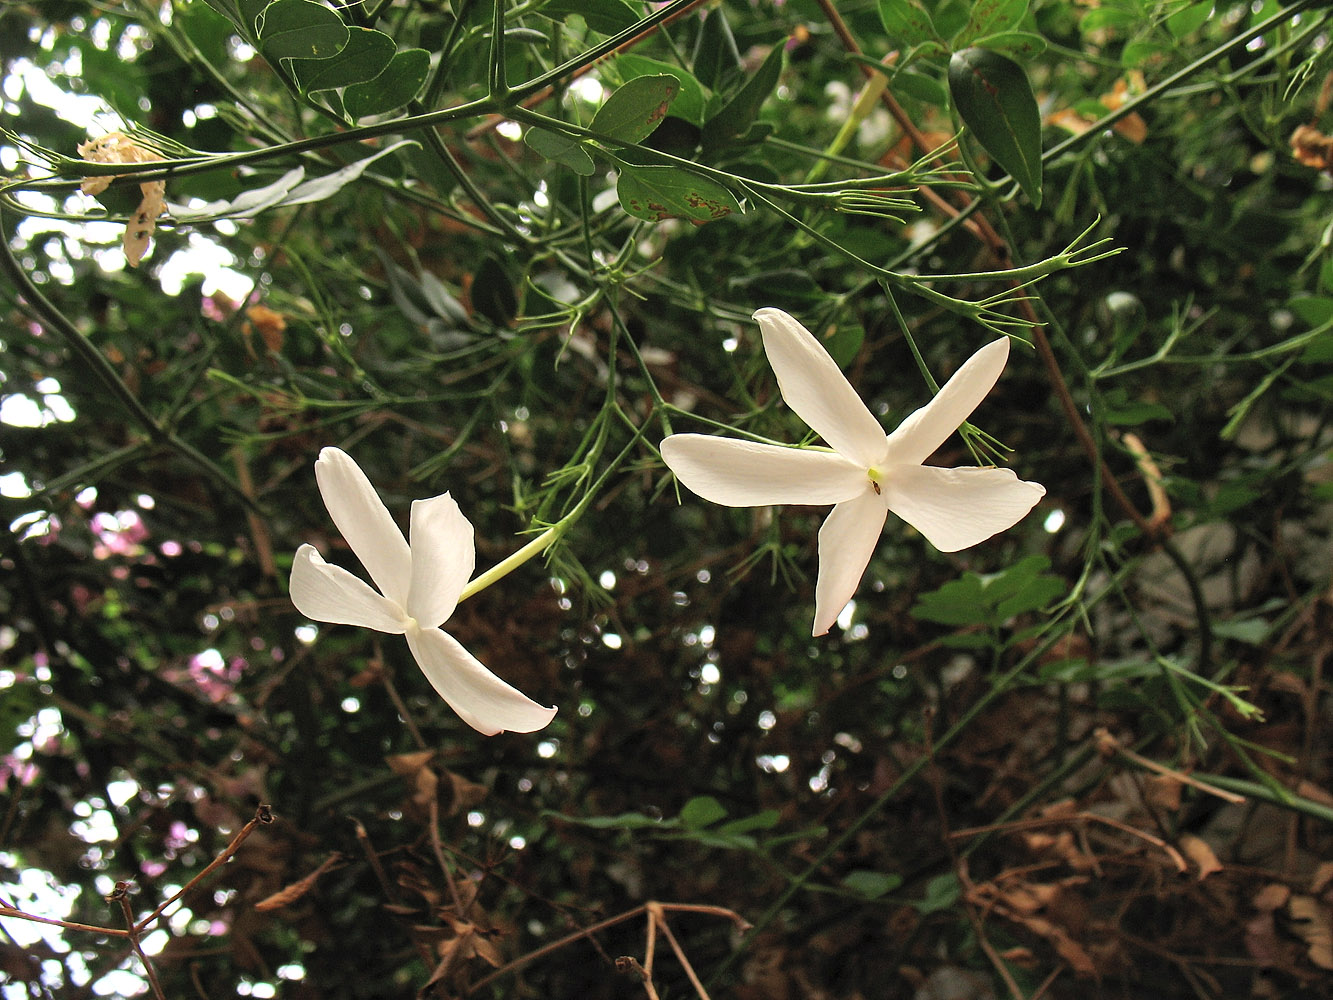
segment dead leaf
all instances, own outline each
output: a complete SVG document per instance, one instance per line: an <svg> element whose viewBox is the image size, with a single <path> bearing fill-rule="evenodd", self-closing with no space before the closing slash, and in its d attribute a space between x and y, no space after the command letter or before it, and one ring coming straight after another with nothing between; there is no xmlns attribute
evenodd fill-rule
<svg viewBox="0 0 1333 1000"><path fill-rule="evenodd" d="M1202 882L1209 874L1222 870L1224 866L1220 863L1210 845L1201 838L1192 834L1184 834L1179 839L1179 846L1181 850L1199 869L1197 879Z"/></svg>
<svg viewBox="0 0 1333 1000"><path fill-rule="evenodd" d="M1296 127L1290 138L1290 143L1294 157L1301 165L1328 171L1333 163L1333 137L1327 136L1312 125L1303 124Z"/></svg>
<svg viewBox="0 0 1333 1000"><path fill-rule="evenodd" d="M1295 930L1306 941L1309 959L1317 966L1324 969L1333 969L1333 922L1328 911L1312 897L1301 895L1293 895L1288 902L1287 909Z"/></svg>
<svg viewBox="0 0 1333 1000"><path fill-rule="evenodd" d="M164 210L165 182L160 180L142 182L140 186L142 199L128 225L122 241L123 250L130 266L137 267L147 250L148 244L154 233L157 220ZM160 154L139 144L135 139L120 132L111 132L97 139L78 145L77 152L86 161L111 164L159 162L164 158ZM99 194L109 186L114 177L87 177L80 184L81 192L91 195Z"/></svg>
<svg viewBox="0 0 1333 1000"><path fill-rule="evenodd" d="M1166 775L1153 775L1145 778L1143 791L1145 802L1153 807L1170 812L1175 812L1180 808L1182 791L1184 784L1176 776Z"/></svg>
<svg viewBox="0 0 1333 1000"><path fill-rule="evenodd" d="M388 756L386 762L394 773L406 776L414 773L427 765L435 755L435 751L428 750Z"/></svg>
<svg viewBox="0 0 1333 1000"><path fill-rule="evenodd" d="M247 341L247 350L250 337L257 331L269 352L280 353L284 342L284 332L287 326L285 316L262 304L253 304L246 309L247 320L242 324L241 330Z"/></svg>
<svg viewBox="0 0 1333 1000"><path fill-rule="evenodd" d="M318 878L341 863L342 855L336 851L313 871L296 882L290 884L277 892L254 904L254 910L262 912L266 912L287 906L305 896L314 886Z"/></svg>
<svg viewBox="0 0 1333 1000"><path fill-rule="evenodd" d="M1319 864L1311 878L1310 885L1310 891L1317 895L1323 892L1333 881L1333 862L1326 861Z"/></svg>
<svg viewBox="0 0 1333 1000"><path fill-rule="evenodd" d="M1283 906L1290 897L1291 891L1286 885L1278 883L1270 883L1259 890L1251 900L1251 905L1257 910L1264 912L1271 912Z"/></svg>

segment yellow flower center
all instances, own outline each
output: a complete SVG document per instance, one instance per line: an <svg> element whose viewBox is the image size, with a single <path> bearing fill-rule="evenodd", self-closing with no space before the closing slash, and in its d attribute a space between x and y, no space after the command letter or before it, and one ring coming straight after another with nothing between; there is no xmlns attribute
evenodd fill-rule
<svg viewBox="0 0 1333 1000"><path fill-rule="evenodd" d="M876 495L882 495L882 484L884 477L884 473L879 469L872 467L867 470L868 477L871 485Z"/></svg>

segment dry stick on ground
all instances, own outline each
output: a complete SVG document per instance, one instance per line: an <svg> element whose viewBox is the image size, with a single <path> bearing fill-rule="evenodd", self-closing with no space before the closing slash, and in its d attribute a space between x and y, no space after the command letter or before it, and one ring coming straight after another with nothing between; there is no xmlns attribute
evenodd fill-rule
<svg viewBox="0 0 1333 1000"><path fill-rule="evenodd" d="M1086 823L1100 823L1145 841L1163 851L1170 859L1179 872L1188 872L1188 866L1178 851L1164 840L1131 825L1111 818L1084 811L1067 815L1041 817L975 827L954 831L948 834L950 838L961 839L994 832L1012 832L1058 825L1076 825L1080 830Z"/></svg>
<svg viewBox="0 0 1333 1000"><path fill-rule="evenodd" d="M923 727L926 743L925 753L932 762L923 772L931 786L934 803L943 836L942 839L956 877L966 891L964 909L968 920L986 957L1016 1000L1027 1000L1004 962L991 944L985 931L984 922L971 900L974 886L970 878L967 860L959 856L949 832L949 825L939 769L935 761L935 749L932 734L933 711L927 711Z"/></svg>
<svg viewBox="0 0 1333 1000"><path fill-rule="evenodd" d="M751 924L732 910L723 907L707 904L664 903L651 901L618 915L604 920L536 949L483 977L469 987L465 995L469 996L494 981L568 945L586 938L645 913L660 912L697 913L725 917L731 920L742 933L750 929ZM663 924L659 924L685 967L692 983L699 983L672 937Z"/></svg>
<svg viewBox="0 0 1333 1000"><path fill-rule="evenodd" d="M1247 801L1244 796L1218 788L1198 780L1183 772L1174 770L1140 755L1124 746L1104 727L1098 727L1093 734L1093 739L1099 753L1104 757L1119 756L1139 766L1176 780L1233 804L1239 804Z"/></svg>

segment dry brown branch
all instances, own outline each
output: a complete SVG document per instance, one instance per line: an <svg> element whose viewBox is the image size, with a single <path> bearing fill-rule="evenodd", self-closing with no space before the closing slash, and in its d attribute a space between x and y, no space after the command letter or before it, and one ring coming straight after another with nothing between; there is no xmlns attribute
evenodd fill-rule
<svg viewBox="0 0 1333 1000"><path fill-rule="evenodd" d="M1247 800L1244 796L1214 787L1198 780L1183 772L1174 770L1144 757L1125 747L1104 727L1099 727L1093 735L1098 750L1104 757L1119 756L1139 766L1159 774L1170 777L1199 790L1233 804L1243 803Z"/></svg>
<svg viewBox="0 0 1333 1000"><path fill-rule="evenodd" d="M660 912L696 913L729 918L741 933L750 929L750 923L728 908L706 904L696 904L649 902L574 932L556 941L540 947L510 962L472 984L465 995L471 995L490 983L523 967L538 959L555 952L577 941L585 939L626 921L650 912L649 907L655 907ZM690 970L686 974L691 976L691 981L697 981Z"/></svg>

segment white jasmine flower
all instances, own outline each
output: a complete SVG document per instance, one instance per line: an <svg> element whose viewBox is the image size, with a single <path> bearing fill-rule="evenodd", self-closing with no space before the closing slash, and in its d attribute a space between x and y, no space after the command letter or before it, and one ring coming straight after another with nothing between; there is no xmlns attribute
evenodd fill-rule
<svg viewBox="0 0 1333 1000"><path fill-rule="evenodd" d="M1011 526L1025 516L1046 491L1041 485L1019 480L1011 470L995 468L944 469L922 464L969 416L995 384L1007 360L1009 344L1005 337L978 350L928 404L914 412L889 436L815 337L790 315L776 308L764 308L753 314L761 329L764 347L785 401L832 449L788 447L698 434L674 434L662 441L661 455L682 484L706 500L733 507L779 504L836 504L819 532L819 562L813 635L826 634L857 588L890 510L921 532L937 548L948 553L972 546Z"/></svg>
<svg viewBox="0 0 1333 1000"><path fill-rule="evenodd" d="M465 722L487 736L506 730L529 733L547 725L557 710L539 705L496 676L440 627L452 614L475 566L473 528L449 494L412 502L410 520L411 547L363 472L350 456L332 447L323 449L315 466L317 482L330 516L379 589L375 589L345 569L326 563L312 545L304 544L296 552L290 584L290 598L299 611L312 620L360 626L405 636L412 654L436 691Z"/></svg>

